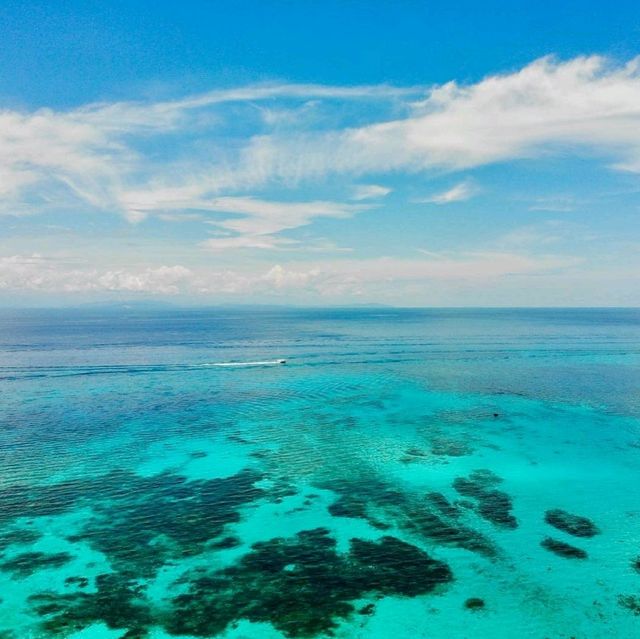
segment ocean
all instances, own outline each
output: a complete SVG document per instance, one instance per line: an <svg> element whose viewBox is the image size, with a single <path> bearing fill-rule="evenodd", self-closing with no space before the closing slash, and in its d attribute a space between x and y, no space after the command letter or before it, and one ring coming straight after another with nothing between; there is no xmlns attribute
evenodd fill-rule
<svg viewBox="0 0 640 639"><path fill-rule="evenodd" d="M640 309L186 309L136 307L1 311L0 315L0 638L157 639L207 637L262 639L325 637L364 639L636 638L640 631Z"/></svg>

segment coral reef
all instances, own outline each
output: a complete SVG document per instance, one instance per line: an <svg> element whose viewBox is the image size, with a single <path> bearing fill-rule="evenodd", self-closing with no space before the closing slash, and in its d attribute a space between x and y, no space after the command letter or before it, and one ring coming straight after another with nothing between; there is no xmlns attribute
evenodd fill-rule
<svg viewBox="0 0 640 639"><path fill-rule="evenodd" d="M541 546L553 553L559 556L572 559L586 559L588 556L587 552L582 549L576 547L564 542L548 537L541 542Z"/></svg>
<svg viewBox="0 0 640 639"><path fill-rule="evenodd" d="M589 519L585 517L572 514L561 509L552 509L545 512L545 521L552 526L573 536L591 538L600 532L597 526Z"/></svg>

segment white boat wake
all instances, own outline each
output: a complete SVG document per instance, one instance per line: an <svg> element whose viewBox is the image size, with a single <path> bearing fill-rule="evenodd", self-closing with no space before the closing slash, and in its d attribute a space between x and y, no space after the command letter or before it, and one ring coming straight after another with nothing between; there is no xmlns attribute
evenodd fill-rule
<svg viewBox="0 0 640 639"><path fill-rule="evenodd" d="M240 367L263 366L268 366L281 365L286 363L286 359L278 359L276 360L255 361L247 362L217 362L204 364L204 366L219 367Z"/></svg>

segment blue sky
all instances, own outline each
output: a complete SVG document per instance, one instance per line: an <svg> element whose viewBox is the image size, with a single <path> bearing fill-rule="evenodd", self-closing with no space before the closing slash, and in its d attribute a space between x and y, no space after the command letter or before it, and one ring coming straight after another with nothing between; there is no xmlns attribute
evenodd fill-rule
<svg viewBox="0 0 640 639"><path fill-rule="evenodd" d="M23 2L2 2L0 32L0 304L54 304L119 299L167 299L182 303L256 302L310 304L380 303L429 306L640 305L640 233L640 6L631 2L603 3L457 2Z"/></svg>

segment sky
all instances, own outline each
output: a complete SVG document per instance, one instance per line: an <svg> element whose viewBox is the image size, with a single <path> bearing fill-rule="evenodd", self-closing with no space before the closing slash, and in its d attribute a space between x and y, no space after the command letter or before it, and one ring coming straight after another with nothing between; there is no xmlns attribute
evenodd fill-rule
<svg viewBox="0 0 640 639"><path fill-rule="evenodd" d="M640 306L640 4L636 2L433 2L356 0L127 2L3 0L0 9L0 306L61 305L126 300L160 300L183 304L250 304L446 306Z"/></svg>

